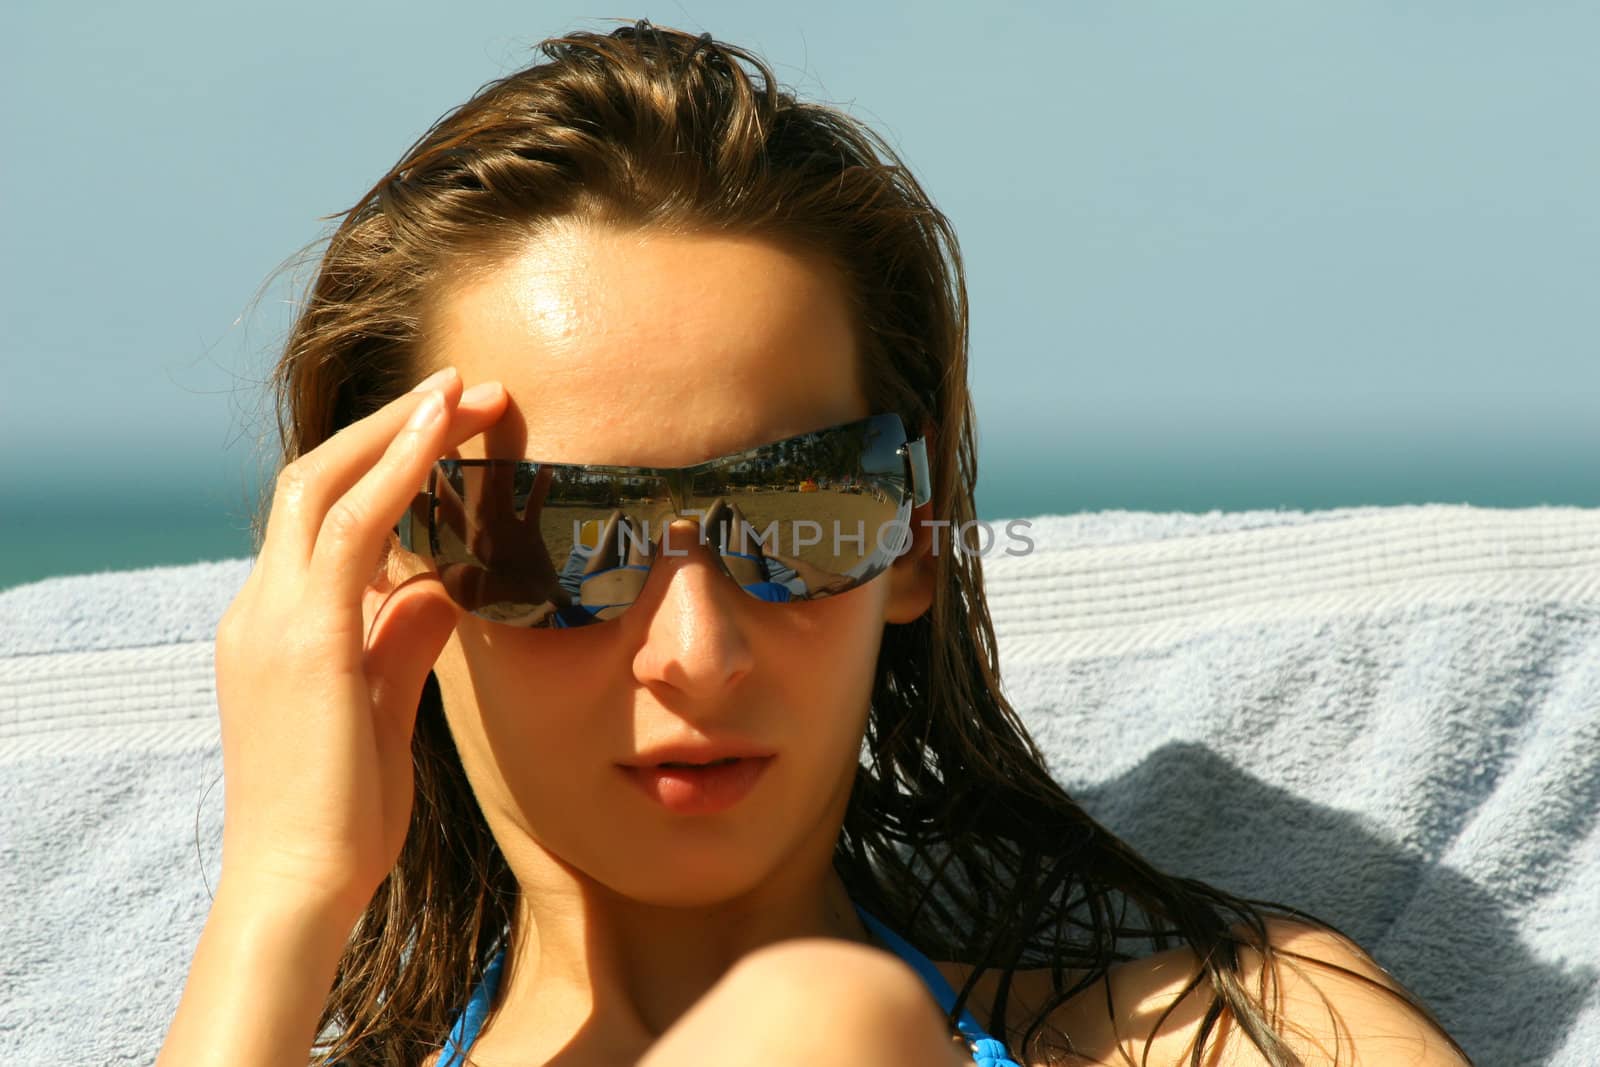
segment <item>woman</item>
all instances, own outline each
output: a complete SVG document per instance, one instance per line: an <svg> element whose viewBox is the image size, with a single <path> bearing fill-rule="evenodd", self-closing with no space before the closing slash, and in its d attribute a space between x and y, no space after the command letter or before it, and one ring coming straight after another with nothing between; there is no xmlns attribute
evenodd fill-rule
<svg viewBox="0 0 1600 1067"><path fill-rule="evenodd" d="M977 553L952 551L947 532L973 520L974 430L966 379L966 303L956 242L947 222L884 143L842 113L793 100L750 52L642 23L606 36L578 33L543 43L545 61L496 81L437 123L342 220L277 370L285 452L256 566L218 629L217 674L227 789L222 882L160 1063L183 1064L224 1046L230 1062L431 1063L531 1064L1094 1063L1463 1063L1463 1055L1423 1006L1346 938L1293 908L1250 901L1153 869L1064 795L1003 696Z"/></svg>

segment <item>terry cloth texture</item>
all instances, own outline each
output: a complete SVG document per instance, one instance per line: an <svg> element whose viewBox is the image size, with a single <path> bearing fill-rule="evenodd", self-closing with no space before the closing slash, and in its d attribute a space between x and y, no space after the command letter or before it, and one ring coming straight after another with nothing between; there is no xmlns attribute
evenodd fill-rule
<svg viewBox="0 0 1600 1067"><path fill-rule="evenodd" d="M1002 530L983 562L1007 693L1048 757L1053 774L1097 819L1165 870L1311 911L1349 933L1428 1004L1481 1066L1600 1064L1600 509L1427 506L1301 512L1101 513L1031 518L1029 553ZM0 1036L19 1063L149 1064L169 1026L218 876L223 799L212 661L214 629L252 564L238 560L46 580L0 593Z"/></svg>

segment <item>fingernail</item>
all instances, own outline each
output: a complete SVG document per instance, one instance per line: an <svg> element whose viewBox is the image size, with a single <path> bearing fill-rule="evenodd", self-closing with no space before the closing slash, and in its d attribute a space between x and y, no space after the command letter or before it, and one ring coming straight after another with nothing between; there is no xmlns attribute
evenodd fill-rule
<svg viewBox="0 0 1600 1067"><path fill-rule="evenodd" d="M464 391L460 403L464 405L486 402L494 399L503 388L500 382L494 381L480 382Z"/></svg>
<svg viewBox="0 0 1600 1067"><path fill-rule="evenodd" d="M426 427L434 421L443 413L443 396L436 391L430 391L423 398L408 421L406 429L411 430L420 430Z"/></svg>
<svg viewBox="0 0 1600 1067"><path fill-rule="evenodd" d="M435 372L424 379L413 388L412 392L421 392L431 388L441 386L457 374L456 369L452 366Z"/></svg>

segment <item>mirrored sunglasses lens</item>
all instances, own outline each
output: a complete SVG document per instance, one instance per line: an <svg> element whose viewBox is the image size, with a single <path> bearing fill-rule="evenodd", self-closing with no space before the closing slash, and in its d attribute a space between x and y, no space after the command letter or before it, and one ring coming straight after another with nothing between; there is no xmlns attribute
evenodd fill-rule
<svg viewBox="0 0 1600 1067"><path fill-rule="evenodd" d="M724 567L748 593L761 599L779 602L834 595L852 589L880 574L898 554L911 509L865 489L801 482L798 486L750 487L730 491L711 499L698 498L697 506L715 516L708 527Z"/></svg>
<svg viewBox="0 0 1600 1067"><path fill-rule="evenodd" d="M810 435L751 453L739 461L696 474L690 489L690 506L706 515L707 541L718 549L724 568L753 596L776 602L834 595L854 588L880 574L903 549L909 534L910 505L902 457L894 450L905 442L897 418L890 424L875 419L835 431Z"/></svg>
<svg viewBox="0 0 1600 1067"><path fill-rule="evenodd" d="M446 461L435 469L432 556L447 589L460 606L484 618L512 626L561 628L590 625L616 617L638 597L648 570L650 547L644 532L658 530L672 508L663 482L654 477L620 476L576 466L538 466L507 461L472 463Z"/></svg>
<svg viewBox="0 0 1600 1067"><path fill-rule="evenodd" d="M562 628L591 625L619 616L640 594L661 540L676 516L665 476L571 465L445 460L433 469L431 514L425 502L409 516L413 549L431 556L449 593L461 607L485 619L513 626ZM882 573L909 542L911 503L902 448L906 439L899 418L890 414L756 448L687 475L678 483L686 515L700 520L700 537L747 594L773 602L819 598L850 590ZM668 536L666 549L681 552L679 537Z"/></svg>

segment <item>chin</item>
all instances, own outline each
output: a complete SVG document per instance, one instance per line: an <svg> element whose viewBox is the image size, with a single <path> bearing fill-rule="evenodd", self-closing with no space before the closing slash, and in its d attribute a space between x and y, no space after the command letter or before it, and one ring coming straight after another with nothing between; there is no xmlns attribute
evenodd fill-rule
<svg viewBox="0 0 1600 1067"><path fill-rule="evenodd" d="M663 908L703 908L717 905L752 892L772 877L773 869L756 865L748 850L734 846L716 855L712 849L642 850L629 858L633 863L629 870L606 881L612 891L631 900Z"/></svg>

